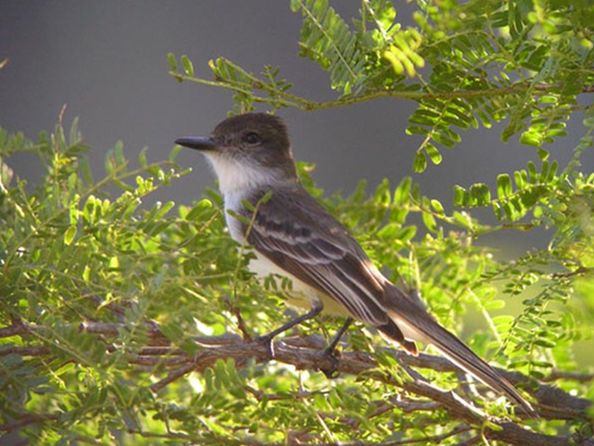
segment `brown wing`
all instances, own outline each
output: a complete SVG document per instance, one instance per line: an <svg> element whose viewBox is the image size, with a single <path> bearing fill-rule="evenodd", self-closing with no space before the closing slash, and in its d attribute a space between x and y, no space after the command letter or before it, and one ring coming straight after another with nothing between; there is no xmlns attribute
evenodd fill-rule
<svg viewBox="0 0 594 446"><path fill-rule="evenodd" d="M370 269L371 262L357 243L343 226L331 216L300 186L277 188L268 200L261 200L267 191L261 191L248 199L256 208L255 215L252 220L254 211L244 210L243 214L254 222L251 226L243 222L243 230L247 240L256 250L277 265L307 284L324 293L338 302L350 312L355 318L375 326L385 325L389 320L381 302L384 290L381 276Z"/></svg>

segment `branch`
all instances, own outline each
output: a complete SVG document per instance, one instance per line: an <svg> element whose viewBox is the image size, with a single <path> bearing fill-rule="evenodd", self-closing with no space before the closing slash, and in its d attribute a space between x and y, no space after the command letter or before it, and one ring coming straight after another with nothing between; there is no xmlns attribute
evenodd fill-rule
<svg viewBox="0 0 594 446"><path fill-rule="evenodd" d="M403 381L377 368L377 364L371 354L360 352L343 352L336 364L324 353L324 339L315 336L287 338L274 342L275 360L303 370L313 370L328 369L335 365L339 373L363 376L398 388L416 397L400 404L403 410L423 410L440 408L448 412L452 417L477 430L482 430L484 437L518 445L560 446L576 440L568 436L545 435L533 432L511 421L491 418L452 391L445 391L429 383L417 372L411 373L412 379ZM164 347L168 342L155 322L146 324L149 341L158 345L145 347L135 355L131 355L131 363L154 365L164 364L176 367L165 377L151 386L152 391L157 392L191 371L200 372L214 365L217 360L232 358L239 368L250 359L262 363L270 361L268 350L262 343L245 341L240 336L231 334L215 337L195 337L191 338L202 348L192 357L177 349ZM587 411L591 401L576 397L547 384L541 384L517 372L498 371L516 386L523 387L538 401L538 410L543 419L588 419ZM404 368L424 368L442 372L460 372L458 368L445 358L424 354L415 357L394 349L385 349ZM111 337L116 337L124 325L98 322L87 322L80 324L80 331ZM38 326L22 325L0 328L0 336L7 333L24 335L43 328ZM594 442L583 440L574 444L594 446ZM113 346L107 345L106 350L113 350Z"/></svg>
<svg viewBox="0 0 594 446"><path fill-rule="evenodd" d="M5 356L13 354L30 357L33 356L39 356L46 355L50 353L50 349L46 347L42 346L27 347L13 346L6 346L2 345L4 346L0 346L0 356Z"/></svg>
<svg viewBox="0 0 594 446"><path fill-rule="evenodd" d="M574 271L554 273L550 275L553 278L567 278L572 277L577 275L588 274L594 272L594 268L590 268L581 266Z"/></svg>
<svg viewBox="0 0 594 446"><path fill-rule="evenodd" d="M301 446L398 446L418 444L428 445L431 444L439 444L446 439L462 433L470 431L472 428L466 425L462 424L445 433L438 435L419 438L390 441L378 443L373 443L360 441L350 442L342 442L338 443L334 442L328 443L295 443Z"/></svg>
<svg viewBox="0 0 594 446"><path fill-rule="evenodd" d="M571 380L584 383L594 380L594 373L586 373L563 371L557 370L553 370L550 374L542 379L545 382L551 382L563 379L567 380Z"/></svg>
<svg viewBox="0 0 594 446"><path fill-rule="evenodd" d="M336 100L326 101L313 101L287 92L282 90L273 88L265 82L252 75L250 84L241 81L223 80L211 80L188 75L175 71L169 71L170 75L180 82L185 81L226 89L249 96L254 102L272 104L276 106L294 107L304 111L311 111L335 108L369 101L382 98L406 99L418 101L433 99L469 98L496 96L502 96L521 93L530 88L534 88L534 94L545 94L558 87L550 84L538 84L534 85L527 81L519 81L508 86L471 90L470 89L441 91L397 90L377 90L358 95L348 95ZM583 93L594 93L594 85L583 88ZM258 90L263 91L271 96L259 96L253 93Z"/></svg>
<svg viewBox="0 0 594 446"><path fill-rule="evenodd" d="M35 424L57 419L60 416L56 414L41 415L37 414L21 414L20 416L16 416L13 421L0 425L0 432L12 432L30 424Z"/></svg>
<svg viewBox="0 0 594 446"><path fill-rule="evenodd" d="M11 337L11 336L27 334L30 326L23 323L17 319L12 321L14 322L9 326L4 327L0 328L0 338Z"/></svg>

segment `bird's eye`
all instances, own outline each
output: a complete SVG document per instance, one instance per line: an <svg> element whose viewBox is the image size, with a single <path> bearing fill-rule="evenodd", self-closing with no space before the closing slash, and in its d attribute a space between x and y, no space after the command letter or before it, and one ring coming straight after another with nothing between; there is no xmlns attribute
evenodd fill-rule
<svg viewBox="0 0 594 446"><path fill-rule="evenodd" d="M250 132L245 134L242 138L244 142L248 144L253 145L257 144L261 142L261 138L260 137L257 133L253 132Z"/></svg>

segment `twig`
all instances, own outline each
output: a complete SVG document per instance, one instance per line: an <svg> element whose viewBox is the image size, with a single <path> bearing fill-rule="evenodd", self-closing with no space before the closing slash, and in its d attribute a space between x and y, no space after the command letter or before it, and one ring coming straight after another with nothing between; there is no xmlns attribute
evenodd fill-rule
<svg viewBox="0 0 594 446"><path fill-rule="evenodd" d="M468 439L458 443L454 446L473 446L480 443L483 440L479 434Z"/></svg>
<svg viewBox="0 0 594 446"><path fill-rule="evenodd" d="M225 303L229 310L235 317L237 321L238 328L242 334L244 340L251 341L252 337L246 324L241 314L240 310L237 306L233 304L229 296L225 296Z"/></svg>
<svg viewBox="0 0 594 446"><path fill-rule="evenodd" d="M8 432L12 432L25 426L32 424L40 423L56 419L60 416L56 414L41 415L37 414L23 414L16 417L14 421L0 425L0 431Z"/></svg>
<svg viewBox="0 0 594 446"><path fill-rule="evenodd" d="M594 268L590 268L581 266L574 271L554 273L550 275L553 278L567 278L572 277L577 275L586 274L594 272Z"/></svg>
<svg viewBox="0 0 594 446"><path fill-rule="evenodd" d="M21 323L13 323L12 325L5 327L0 328L0 338L4 338L13 336L26 334L28 331L28 327Z"/></svg>
<svg viewBox="0 0 594 446"><path fill-rule="evenodd" d="M305 391L301 390L295 393L285 394L272 394L263 392L250 386L246 386L245 389L247 391L255 397L259 401L264 401L262 400L270 401L291 400L302 399L311 397L315 395L324 394L328 392L313 392Z"/></svg>
<svg viewBox="0 0 594 446"><path fill-rule="evenodd" d="M188 362L187 358L182 356L174 357L161 357L147 356L138 355L129 358L129 362L133 364L141 365L146 366L168 366L166 367L178 366L182 364L186 364Z"/></svg>
<svg viewBox="0 0 594 446"><path fill-rule="evenodd" d="M32 347L10 346L2 346L0 349L0 356L5 356L13 354L29 357L32 356L39 356L46 355L50 353L50 349L46 347Z"/></svg>
<svg viewBox="0 0 594 446"><path fill-rule="evenodd" d="M167 377L151 385L150 388L152 391L156 393L169 384L185 375L190 372L197 367L197 362L191 362L169 373Z"/></svg>
<svg viewBox="0 0 594 446"><path fill-rule="evenodd" d="M594 380L594 373L589 373L571 372L565 371L553 370L549 375L542 378L542 381L547 382L551 382L563 379L567 380L571 380L581 382L588 382Z"/></svg>
<svg viewBox="0 0 594 446"><path fill-rule="evenodd" d="M472 427L462 424L445 433L438 435L411 439L397 440L375 443L361 441L347 442L342 442L338 443L334 442L328 443L297 443L301 446L400 446L416 444L431 445L436 445L449 438L459 434L472 430Z"/></svg>
<svg viewBox="0 0 594 446"><path fill-rule="evenodd" d="M389 401L392 406L400 408L403 412L407 413L411 413L417 411L432 411L437 409L440 407L438 403L431 401L414 400L408 399L399 398L393 398Z"/></svg>
<svg viewBox="0 0 594 446"><path fill-rule="evenodd" d="M387 401L378 401L375 410L369 415L369 419L374 418L392 410L396 407L401 409L404 413L411 413L417 411L424 411L428 410L431 411L439 409L440 405L436 402L423 400L415 400L402 398L401 394L391 398ZM354 428L358 427L360 423L358 421L352 424Z"/></svg>
<svg viewBox="0 0 594 446"><path fill-rule="evenodd" d="M403 440L385 443L385 446L393 446L411 444L417 443L430 444L438 444L450 437L466 432L470 431L472 429L469 425L462 424L443 434L423 438Z"/></svg>

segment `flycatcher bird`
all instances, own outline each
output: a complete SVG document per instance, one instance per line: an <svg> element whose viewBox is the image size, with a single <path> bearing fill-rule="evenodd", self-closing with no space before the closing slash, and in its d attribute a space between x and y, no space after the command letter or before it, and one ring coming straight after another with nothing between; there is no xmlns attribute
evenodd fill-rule
<svg viewBox="0 0 594 446"><path fill-rule="evenodd" d="M229 118L220 122L210 137L184 137L174 141L179 145L201 151L211 163L219 180L219 186L224 198L226 223L230 234L237 242L254 248L256 257L248 267L260 277L276 274L292 280L291 303L311 310L260 339L270 344L273 337L306 320L314 317L324 310L329 314L346 317L346 322L326 351L332 352L340 337L354 319L374 327L387 338L398 343L411 354L417 354L416 342L431 344L461 368L494 390L504 395L530 414L534 413L530 405L511 384L430 315L416 294L403 291L391 283L372 263L361 247L344 226L328 213L299 183L286 126L279 117L263 113L248 113Z"/></svg>

